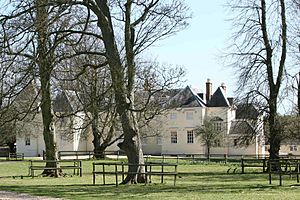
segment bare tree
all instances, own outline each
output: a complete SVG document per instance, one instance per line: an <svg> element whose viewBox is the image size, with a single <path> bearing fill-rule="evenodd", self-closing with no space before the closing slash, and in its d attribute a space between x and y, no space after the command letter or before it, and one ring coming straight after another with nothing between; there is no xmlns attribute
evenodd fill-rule
<svg viewBox="0 0 300 200"><path fill-rule="evenodd" d="M283 80L287 53L287 33L286 10L286 2L282 0L277 1L257 0L248 1L240 0L238 1L229 2L230 6L237 15L234 20L234 27L238 30L233 38L235 43L232 46L234 53L231 54L235 60L234 65L237 69L239 81L239 92L243 93L247 99L255 99L263 104L263 108L268 114L270 153L270 158L274 159L279 157L280 141L282 140L278 125L278 97L281 85Z"/></svg>
<svg viewBox="0 0 300 200"><path fill-rule="evenodd" d="M66 59L71 56L66 56L64 53L68 46L72 46L80 41L81 37L69 37L69 33L64 30L77 30L76 34L85 28L80 21L72 21L70 17L70 11L67 7L50 5L48 1L38 0L33 1L1 1L2 8L7 8L5 12L0 16L1 28L1 45L2 53L6 59L1 62L6 64L14 75L12 87L9 88L10 94L14 94L14 98L9 99L16 99L23 89L30 85L34 85L38 90L30 104L28 111L36 104L38 98L42 112L43 128L43 135L46 148L46 160L57 160L57 152L55 138L55 130L53 117L52 100L52 78L53 69L59 64L62 59ZM55 163L47 163L47 166L57 165ZM42 173L51 174L51 171L46 170ZM78 19L73 14L72 19Z"/></svg>
<svg viewBox="0 0 300 200"><path fill-rule="evenodd" d="M217 130L213 121L209 120L205 120L202 126L199 126L194 129L195 133L206 146L207 150L207 155L208 161L210 161L210 157L211 147L215 146L216 143L220 142L220 141L222 138L222 129L218 130Z"/></svg>
<svg viewBox="0 0 300 200"><path fill-rule="evenodd" d="M114 1L104 1L94 0L89 1L73 0L73 4L84 6L97 17L97 24L101 30L101 34L106 52L105 52L112 80L112 87L114 91L114 95L116 104L116 109L119 116L124 134L124 141L118 145L121 149L125 151L127 155L129 163L140 164L144 163L139 130L137 125L134 92L136 73L136 55L158 40L173 34L186 27L186 15L187 9L181 1L177 0L165 1L154 0L132 1L134 0ZM130 165L128 170L130 172L123 183L136 182L144 182L144 176L138 176L132 172L138 172L145 169L136 165ZM124 36L120 36L117 32L123 33Z"/></svg>

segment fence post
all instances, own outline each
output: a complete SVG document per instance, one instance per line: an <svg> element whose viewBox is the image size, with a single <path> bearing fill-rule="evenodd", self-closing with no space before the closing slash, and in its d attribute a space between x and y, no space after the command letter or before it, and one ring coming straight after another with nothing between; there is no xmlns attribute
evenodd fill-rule
<svg viewBox="0 0 300 200"><path fill-rule="evenodd" d="M161 183L163 183L163 176L164 168L164 164L162 164L161 173L162 173L161 178Z"/></svg>
<svg viewBox="0 0 300 200"><path fill-rule="evenodd" d="M151 184L151 175L152 169L152 165L150 163L150 170L149 181Z"/></svg>
<svg viewBox="0 0 300 200"><path fill-rule="evenodd" d="M117 164L115 164L115 168L116 182L116 187L118 187L118 173Z"/></svg>
<svg viewBox="0 0 300 200"><path fill-rule="evenodd" d="M147 168L148 166L145 162L145 184L149 183L148 182L148 172Z"/></svg>
<svg viewBox="0 0 300 200"><path fill-rule="evenodd" d="M279 174L280 186L282 186L282 176L281 163L279 159Z"/></svg>
<svg viewBox="0 0 300 200"><path fill-rule="evenodd" d="M272 177L271 176L271 161L269 158L269 163L268 164L269 168L268 166L269 174L269 184L271 184Z"/></svg>
<svg viewBox="0 0 300 200"><path fill-rule="evenodd" d="M265 169L266 167L266 159L264 157L263 162L263 173L267 172L266 171Z"/></svg>
<svg viewBox="0 0 300 200"><path fill-rule="evenodd" d="M175 165L175 169L174 182L174 187L176 183L177 173L177 165Z"/></svg>
<svg viewBox="0 0 300 200"><path fill-rule="evenodd" d="M242 169L242 174L244 174L244 159L242 157L241 161Z"/></svg>
<svg viewBox="0 0 300 200"><path fill-rule="evenodd" d="M299 183L299 166L300 168L299 161L296 165L297 169L297 183Z"/></svg>
<svg viewBox="0 0 300 200"><path fill-rule="evenodd" d="M105 185L105 166L106 165L102 164L103 170L102 169L103 173L103 185Z"/></svg>
<svg viewBox="0 0 300 200"><path fill-rule="evenodd" d="M95 185L95 163L93 163L93 185Z"/></svg>
<svg viewBox="0 0 300 200"><path fill-rule="evenodd" d="M120 163L122 164L122 183L124 180L124 162Z"/></svg>

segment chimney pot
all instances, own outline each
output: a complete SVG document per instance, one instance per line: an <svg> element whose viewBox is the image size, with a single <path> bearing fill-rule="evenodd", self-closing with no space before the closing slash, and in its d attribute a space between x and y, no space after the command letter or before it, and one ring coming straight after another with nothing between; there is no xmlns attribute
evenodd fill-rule
<svg viewBox="0 0 300 200"><path fill-rule="evenodd" d="M210 79L208 77L206 84L206 102L207 102L211 99L212 93L212 83Z"/></svg>

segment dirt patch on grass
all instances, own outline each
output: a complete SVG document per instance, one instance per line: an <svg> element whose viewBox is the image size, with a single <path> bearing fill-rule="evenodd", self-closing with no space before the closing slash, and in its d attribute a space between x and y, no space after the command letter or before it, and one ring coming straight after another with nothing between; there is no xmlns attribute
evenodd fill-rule
<svg viewBox="0 0 300 200"><path fill-rule="evenodd" d="M12 192L6 191L0 191L0 200L20 200L18 199L26 200L63 200L60 198L55 198L43 196L35 196L23 193Z"/></svg>

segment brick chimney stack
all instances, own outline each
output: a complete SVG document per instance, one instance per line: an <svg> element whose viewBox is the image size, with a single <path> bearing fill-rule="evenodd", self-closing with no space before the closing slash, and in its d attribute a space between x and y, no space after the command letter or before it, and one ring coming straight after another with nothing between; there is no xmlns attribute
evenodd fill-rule
<svg viewBox="0 0 300 200"><path fill-rule="evenodd" d="M212 83L210 79L207 79L206 86L206 102L207 102L211 99L212 93Z"/></svg>

